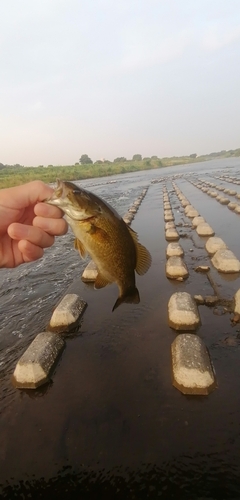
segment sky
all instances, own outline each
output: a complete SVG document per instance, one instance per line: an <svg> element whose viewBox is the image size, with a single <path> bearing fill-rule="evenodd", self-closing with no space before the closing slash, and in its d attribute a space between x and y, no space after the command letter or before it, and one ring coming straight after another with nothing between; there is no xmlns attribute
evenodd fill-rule
<svg viewBox="0 0 240 500"><path fill-rule="evenodd" d="M88 154L93 161L104 158L110 160L120 156L131 159L134 154L159 157L195 154L240 148L240 0L234 0L7 0L0 3L0 162L5 164L40 165L69 165L77 162L82 154Z"/></svg>

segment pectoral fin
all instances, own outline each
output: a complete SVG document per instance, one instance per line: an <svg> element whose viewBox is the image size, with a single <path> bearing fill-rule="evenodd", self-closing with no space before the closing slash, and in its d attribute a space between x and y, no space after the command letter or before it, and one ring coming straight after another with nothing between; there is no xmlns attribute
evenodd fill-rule
<svg viewBox="0 0 240 500"><path fill-rule="evenodd" d="M138 242L138 236L136 232L134 231L129 227L128 228L129 232L134 242L134 243L136 250L136 271L139 275L143 275L147 272L151 265L152 259L150 254L148 250L142 245Z"/></svg>
<svg viewBox="0 0 240 500"><path fill-rule="evenodd" d="M95 281L94 286L95 289L99 289L104 287L108 285L109 284L111 283L103 276L102 276L99 272Z"/></svg>
<svg viewBox="0 0 240 500"><path fill-rule="evenodd" d="M86 257L87 253L87 251L82 242L77 238L75 238L74 243L74 248L79 251L81 257L84 258Z"/></svg>

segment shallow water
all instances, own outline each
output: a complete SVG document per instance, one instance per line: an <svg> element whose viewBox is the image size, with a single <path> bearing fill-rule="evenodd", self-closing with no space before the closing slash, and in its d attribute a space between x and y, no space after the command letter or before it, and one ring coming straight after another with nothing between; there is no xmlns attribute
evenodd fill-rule
<svg viewBox="0 0 240 500"><path fill-rule="evenodd" d="M205 241L192 230L172 186L173 176L176 184L240 259L240 217L193 186L189 181L200 178L230 187L229 182L213 179L220 173L240 177L240 159L228 160L129 174L84 182L83 185L108 201L123 215L144 187L150 186L132 225L150 251L154 262L146 276L136 278L142 302L138 305L123 305L112 314L111 310L117 296L115 285L96 291L77 279L86 265L73 249L73 237L71 233L58 239L42 260L13 270L1 270L2 284L0 298L1 309L0 348L1 391L0 450L1 463L0 472L2 498L84 498L95 499L102 495L106 498L142 499L151 498L240 498L240 394L239 389L240 325L232 326L229 315L221 308L199 307L202 324L198 331L208 348L217 376L218 388L207 397L182 396L171 384L170 347L176 333L167 326L167 304L171 294L177 291L208 295L214 294L206 276L195 272L196 265L210 263L204 248ZM35 335L46 327L53 307L74 280L88 306L79 331L66 341L66 348L52 378L52 383L37 391L17 391L12 387L10 378L17 360ZM165 242L162 197L162 183L151 184L152 179L163 179L168 189L190 276L184 283L169 281L165 276ZM240 286L239 276L223 277L211 268L211 274L222 298L230 299Z"/></svg>

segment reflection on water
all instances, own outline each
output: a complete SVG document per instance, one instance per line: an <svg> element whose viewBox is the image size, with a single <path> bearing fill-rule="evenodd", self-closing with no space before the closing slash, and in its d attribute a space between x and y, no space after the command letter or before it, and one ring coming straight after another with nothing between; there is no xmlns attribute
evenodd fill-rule
<svg viewBox="0 0 240 500"><path fill-rule="evenodd" d="M0 456L1 460L0 479L2 498L66 498L113 499L178 498L182 499L240 498L240 396L238 379L240 347L237 337L240 325L231 326L229 314L221 310L219 316L213 308L199 307L202 325L198 332L208 347L217 375L219 389L207 397L185 397L171 386L170 346L176 335L168 326L167 305L170 295L176 291L187 291L193 294L211 294L212 290L206 276L194 272L196 265L209 263L202 239L193 234L170 183L173 177L183 192L240 259L240 218L195 188L188 181L202 176L214 182L214 174L230 172L239 177L239 160L226 160L200 164L115 176L110 184L108 178L85 181L83 185L105 199L123 215L145 186L149 186L149 190L133 223L133 227L139 234L141 242L150 250L153 260L149 273L136 279L142 301L137 305L123 305L112 314L111 307L118 293L115 285L96 291L84 284L80 284L82 296L89 303L78 335L67 338L66 348L52 378L52 383L37 391L17 391L11 386L10 377L17 359L34 336L46 327L53 307L73 280L80 276L85 265L73 249L73 236L70 232L57 240L54 246L46 251L42 260L11 270L1 270L0 313L0 369L1 385ZM162 184L154 181L162 178L166 181L190 275L184 283L174 282L165 278L165 242L162 203ZM213 270L212 275L222 295L231 296L239 286L239 277L226 281Z"/></svg>

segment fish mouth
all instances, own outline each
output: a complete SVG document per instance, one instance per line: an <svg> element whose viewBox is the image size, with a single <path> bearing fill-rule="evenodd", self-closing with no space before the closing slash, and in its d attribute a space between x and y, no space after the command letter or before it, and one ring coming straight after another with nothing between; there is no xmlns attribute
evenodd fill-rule
<svg viewBox="0 0 240 500"><path fill-rule="evenodd" d="M65 182L58 179L56 179L57 184L52 195L48 198L44 200L45 203L59 207L64 213L72 219L79 222L79 223L90 222L95 220L95 216L87 214L83 212L81 213L80 207L75 208L69 200L69 194L75 191L68 186L67 186Z"/></svg>

